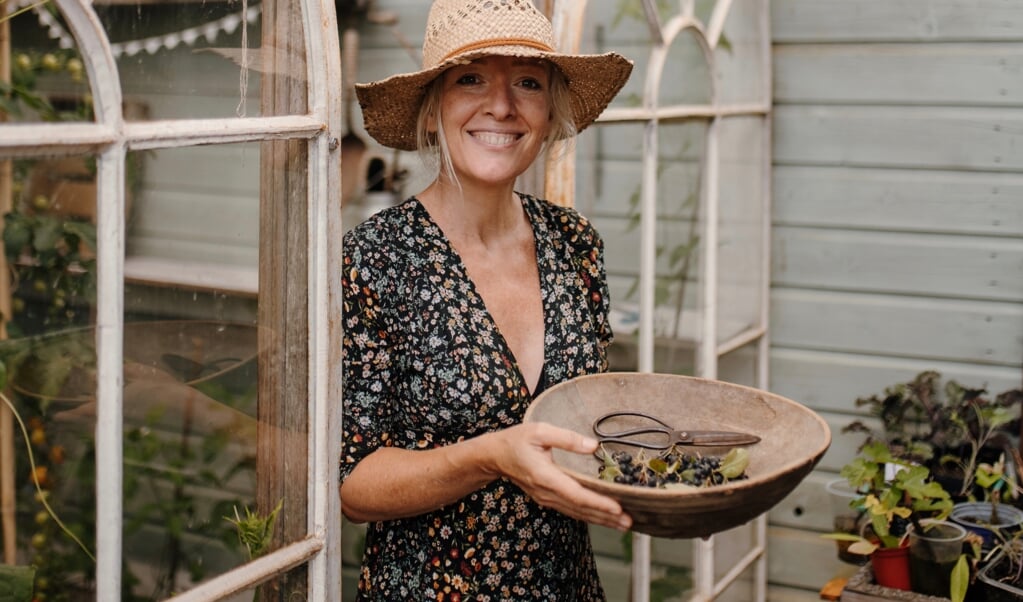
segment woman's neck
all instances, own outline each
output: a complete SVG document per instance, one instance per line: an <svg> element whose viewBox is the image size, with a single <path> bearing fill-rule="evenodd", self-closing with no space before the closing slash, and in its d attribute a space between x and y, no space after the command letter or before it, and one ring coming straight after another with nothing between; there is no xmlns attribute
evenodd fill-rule
<svg viewBox="0 0 1023 602"><path fill-rule="evenodd" d="M449 239L473 242L486 245L516 234L523 225L528 225L521 203L511 187L460 187L438 180L421 192L417 197Z"/></svg>

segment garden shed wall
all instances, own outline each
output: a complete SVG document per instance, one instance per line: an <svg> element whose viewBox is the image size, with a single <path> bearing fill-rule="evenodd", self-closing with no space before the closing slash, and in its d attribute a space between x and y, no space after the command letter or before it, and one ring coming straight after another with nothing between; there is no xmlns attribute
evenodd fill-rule
<svg viewBox="0 0 1023 602"><path fill-rule="evenodd" d="M824 486L851 457L862 438L840 433L858 412L853 401L930 369L970 386L985 386L992 394L1020 386L1023 348L1023 4L998 1L772 0L774 115L771 332L771 389L819 411L833 428L834 443L815 472L771 514L771 583L812 590L847 568L834 560L833 543L815 535L831 529Z"/></svg>

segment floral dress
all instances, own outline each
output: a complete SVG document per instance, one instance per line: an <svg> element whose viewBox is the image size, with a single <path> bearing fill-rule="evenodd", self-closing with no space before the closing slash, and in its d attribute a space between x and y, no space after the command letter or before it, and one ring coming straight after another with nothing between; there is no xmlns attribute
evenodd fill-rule
<svg viewBox="0 0 1023 602"><path fill-rule="evenodd" d="M400 205L380 212L348 233L344 240L343 309L344 433L340 478L346 478L362 458L382 445L416 450L442 446L520 423L532 397L511 352L449 242L418 200L412 197ZM499 479L451 505L413 518L369 523L358 589L360 600L398 601L451 600L557 600L586 602L605 599L596 570L586 524L536 504L509 480ZM573 377L606 370L606 347L611 341L602 242L588 221L575 211L524 195L519 196L534 233L545 320L545 361L538 390Z"/></svg>

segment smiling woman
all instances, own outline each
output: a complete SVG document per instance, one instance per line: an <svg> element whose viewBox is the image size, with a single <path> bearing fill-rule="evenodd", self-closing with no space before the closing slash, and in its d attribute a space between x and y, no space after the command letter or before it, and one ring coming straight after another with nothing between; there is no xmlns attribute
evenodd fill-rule
<svg viewBox="0 0 1023 602"><path fill-rule="evenodd" d="M426 27L423 70L357 86L367 130L378 142L402 150L417 150L437 158L438 176L425 189L401 205L380 212L349 232L344 239L344 432L341 497L343 511L351 521L370 522L359 584L360 599L416 600L435 599L604 600L585 523L627 530L632 522L615 500L580 486L554 465L550 450L592 454L597 442L564 429L542 424L521 424L527 405L549 385L607 369L606 349L611 340L601 237L577 211L515 192L514 183L549 143L570 137L595 119L627 80L632 64L619 54L569 55L555 52L550 22L527 0L439 0L433 4Z"/></svg>

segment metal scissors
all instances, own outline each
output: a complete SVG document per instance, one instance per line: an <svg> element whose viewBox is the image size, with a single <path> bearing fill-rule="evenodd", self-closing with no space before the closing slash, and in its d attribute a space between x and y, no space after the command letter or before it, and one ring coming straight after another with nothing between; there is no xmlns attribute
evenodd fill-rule
<svg viewBox="0 0 1023 602"><path fill-rule="evenodd" d="M601 443L616 443L653 450L666 450L675 445L706 446L730 446L755 444L760 441L760 437L747 433L731 431L698 430L688 431L675 429L658 418L644 413L632 411L615 411L604 415L596 419L593 424L593 430ZM602 428L603 423L613 418L632 415L644 419L653 424L612 432L608 432ZM654 435L644 439L642 435Z"/></svg>

